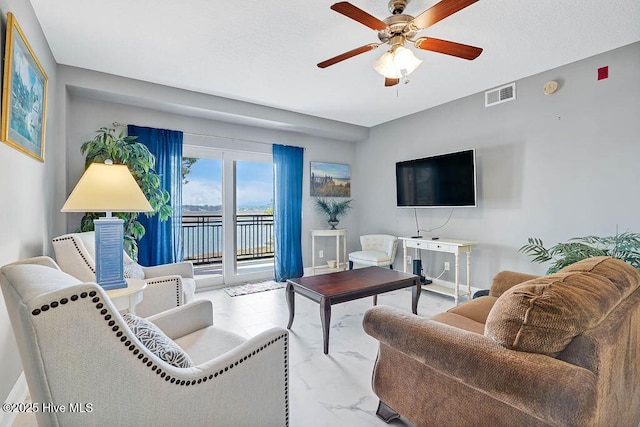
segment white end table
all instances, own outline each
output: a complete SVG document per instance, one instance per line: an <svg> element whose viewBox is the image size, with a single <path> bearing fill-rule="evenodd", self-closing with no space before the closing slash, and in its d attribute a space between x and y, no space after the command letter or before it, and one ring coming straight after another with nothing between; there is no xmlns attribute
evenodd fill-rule
<svg viewBox="0 0 640 427"><path fill-rule="evenodd" d="M118 311L123 312L127 312L135 314L135 307L143 298L143 292L147 285L145 281L141 279L124 279L128 282L128 287L124 288L113 289L106 291L107 294Z"/></svg>
<svg viewBox="0 0 640 427"><path fill-rule="evenodd" d="M315 241L316 237L336 237L336 267L331 270L340 271L341 269L340 244L340 239L342 236L342 265L346 265L346 249L347 229L337 229L333 230L329 229L325 229L321 230L311 230L312 246L312 274L315 274L316 267L315 260ZM329 268L328 266L323 268Z"/></svg>

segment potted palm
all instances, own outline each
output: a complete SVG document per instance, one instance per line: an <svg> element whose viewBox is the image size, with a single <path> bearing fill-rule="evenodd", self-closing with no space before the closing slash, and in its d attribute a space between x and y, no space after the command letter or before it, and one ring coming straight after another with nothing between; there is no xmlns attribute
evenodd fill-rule
<svg viewBox="0 0 640 427"><path fill-rule="evenodd" d="M161 187L160 177L154 170L156 158L143 143L137 142L135 136L125 136L123 132L116 133L115 129L103 127L97 131L96 136L91 140L84 142L81 147L81 151L85 158L85 169L93 162L103 162L109 158L116 164L123 164L127 166L143 192L149 201L154 211L147 214L149 216L158 215L161 221L167 220L172 214L172 210L169 193ZM139 213L114 213L113 215L124 220L124 249L132 259L137 260L138 247L137 242L145 233L144 226L137 220ZM104 213L85 213L81 221L80 231L92 231L94 227L93 220Z"/></svg>
<svg viewBox="0 0 640 427"><path fill-rule="evenodd" d="M352 199L339 201L322 198L316 198L314 201L315 210L319 213L324 214L328 217L327 221L331 228L331 230L335 230L339 221L351 208Z"/></svg>
<svg viewBox="0 0 640 427"><path fill-rule="evenodd" d="M555 273L564 267L586 258L598 256L611 256L626 261L640 271L640 234L636 233L625 232L614 236L591 236L571 238L567 243L559 243L546 249L542 240L538 238L528 238L528 243L518 250L533 257L532 261L540 263L551 261L551 265L547 271L547 274Z"/></svg>

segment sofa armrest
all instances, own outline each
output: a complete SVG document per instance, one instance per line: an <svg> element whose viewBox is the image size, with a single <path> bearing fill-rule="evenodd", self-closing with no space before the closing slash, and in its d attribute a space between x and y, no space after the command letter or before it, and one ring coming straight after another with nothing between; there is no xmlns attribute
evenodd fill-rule
<svg viewBox="0 0 640 427"><path fill-rule="evenodd" d="M489 292L489 296L498 297L504 293L505 291L514 286L522 283L529 280L536 278L540 276L510 271L502 271L497 274L494 278Z"/></svg>
<svg viewBox="0 0 640 427"><path fill-rule="evenodd" d="M365 314L363 324L366 333L379 340L381 345L386 345L473 389L481 391L498 400L541 419L557 421L553 424L564 425L569 417L577 425L585 425L596 409L596 375L590 371L544 355L514 351L502 347L487 337L414 315L392 307L378 306L369 309Z"/></svg>
<svg viewBox="0 0 640 427"><path fill-rule="evenodd" d="M146 317L183 305L184 301L182 282L182 278L176 274L172 276L164 276L155 278L145 279L147 286L144 291L142 300L136 307L136 314L142 317Z"/></svg>
<svg viewBox="0 0 640 427"><path fill-rule="evenodd" d="M174 340L181 337L196 331L213 325L213 306L210 300L200 300L177 307L154 315L146 318L160 328L167 336Z"/></svg>
<svg viewBox="0 0 640 427"><path fill-rule="evenodd" d="M272 328L253 337L231 350L192 368L178 368L159 362L158 364L172 381L152 379L134 392L144 394L143 387L153 387L149 401L163 400L161 411L155 408L148 414L131 414L131 419L127 421L129 425L192 425L213 424L223 426L289 426L289 355L288 330L281 328ZM133 413L139 403L136 398L126 410ZM165 400L167 395L178 395L182 398ZM177 384L186 384L187 386L174 386L173 381ZM128 392L134 393L127 387Z"/></svg>
<svg viewBox="0 0 640 427"><path fill-rule="evenodd" d="M52 240L56 261L61 270L69 274L83 282L96 282L95 269L95 260L93 254L88 251L79 234L69 234L57 237Z"/></svg>
<svg viewBox="0 0 640 427"><path fill-rule="evenodd" d="M166 264L162 265L149 267L143 267L146 279L164 276L173 275L178 275L182 277L189 278L194 278L194 273L193 264L190 262L179 262L177 263Z"/></svg>

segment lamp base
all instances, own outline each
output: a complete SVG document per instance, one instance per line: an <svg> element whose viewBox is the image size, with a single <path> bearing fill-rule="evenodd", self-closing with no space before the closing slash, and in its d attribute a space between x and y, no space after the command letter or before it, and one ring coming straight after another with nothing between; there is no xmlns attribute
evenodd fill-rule
<svg viewBox="0 0 640 427"><path fill-rule="evenodd" d="M96 281L102 288L106 290L122 288L126 288L128 285L124 278L123 240L124 236L123 229L123 219L112 217L102 217L94 220L95 234L96 272Z"/></svg>

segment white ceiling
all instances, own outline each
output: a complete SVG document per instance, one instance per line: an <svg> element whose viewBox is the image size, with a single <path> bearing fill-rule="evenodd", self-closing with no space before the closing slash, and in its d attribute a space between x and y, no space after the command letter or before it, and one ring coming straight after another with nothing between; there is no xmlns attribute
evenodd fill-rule
<svg viewBox="0 0 640 427"><path fill-rule="evenodd" d="M415 49L416 55L425 62L410 76L410 84L384 88L382 77L373 70L371 63L385 52L383 47L357 56L325 69L318 69L317 63L357 47L378 41L376 31L329 9L334 0L254 0L232 1L208 0L30 0L57 63L263 105L368 127L373 126L640 40L640 0L481 0L418 34L485 48L480 57L472 61ZM354 5L381 19L388 17L387 0L351 0ZM435 4L437 0L411 0L405 12L415 16Z"/></svg>

